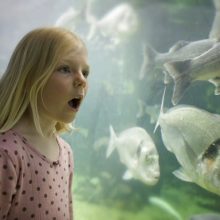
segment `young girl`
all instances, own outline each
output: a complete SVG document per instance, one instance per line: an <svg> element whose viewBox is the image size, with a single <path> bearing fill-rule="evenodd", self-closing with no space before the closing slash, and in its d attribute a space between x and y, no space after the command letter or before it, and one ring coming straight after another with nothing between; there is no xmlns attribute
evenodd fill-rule
<svg viewBox="0 0 220 220"><path fill-rule="evenodd" d="M89 67L87 61L87 51L85 46L81 39L73 33L61 28L50 27L36 29L30 32L22 38L11 57L10 61L6 70L0 81L0 200L0 219L15 220L28 220L32 219L41 220L73 220L71 187L73 171L73 164L71 148L58 134L71 129L70 123L73 121L86 94L88 86L87 81L87 77L89 73Z"/></svg>

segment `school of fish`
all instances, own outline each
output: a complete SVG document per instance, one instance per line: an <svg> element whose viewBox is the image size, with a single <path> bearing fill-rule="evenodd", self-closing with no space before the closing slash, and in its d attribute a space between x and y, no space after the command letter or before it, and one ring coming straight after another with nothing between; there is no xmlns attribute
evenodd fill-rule
<svg viewBox="0 0 220 220"><path fill-rule="evenodd" d="M160 126L162 139L163 143L167 150L174 154L181 167L173 172L176 177L184 181L192 182L213 193L220 195L220 116L192 106L177 105L185 94L187 89L196 81L207 81L213 84L215 88L214 95L220 95L220 0L213 0L216 12L214 19L208 38L195 41L178 40L167 52L161 53L155 50L150 44L146 43L143 48L143 60L139 76L141 80L151 74L157 69L164 75L163 82L165 85L173 83L172 104L177 106L163 112L165 108L162 101L160 114L157 123ZM112 153L116 149L118 153L120 162L126 166L126 170L123 176L124 180L136 179L147 185L154 185L158 183L160 176L159 155L153 139L145 129L140 127L134 127L126 129L117 135L111 125L110 128L110 137L106 155L107 159ZM76 25L81 26L81 20L87 25L86 39L93 42L97 36L110 39L112 49L121 43L124 35L128 35L136 30L138 25L137 14L131 5L127 3L118 4L99 19L92 13L90 0L84 7L78 11L71 7L59 17L54 25L59 26L64 26L70 29L76 28ZM137 117L142 117L144 113L150 117L151 123L155 123L159 105L148 106L139 99L139 110ZM190 220L198 220L219 219L219 215L211 214L205 215L196 215L191 217ZM168 210L173 210L167 205L156 198L151 198L150 201L155 204L164 206ZM182 219L176 212L170 211L178 219Z"/></svg>
<svg viewBox="0 0 220 220"><path fill-rule="evenodd" d="M173 172L175 176L184 181L193 182L205 189L216 194L220 195L220 116L192 106L177 106L165 112L161 111L157 122L161 129L161 134L163 142L168 151L172 152L175 156L180 164L181 168ZM191 42L185 41L179 41L172 46L167 53L160 53L155 50L149 45L145 45L144 52L144 58L140 74L140 79L150 72L157 68L161 69L161 72L165 73L164 83L167 84L173 80L174 84L172 100L173 105L176 105L184 95L186 91L194 81L208 81L215 85L215 94L220 95L220 42L217 37L218 31L210 30L210 38ZM151 185L156 184L159 177L159 167L158 160L159 156L152 138L148 135L146 144L142 144L142 142L137 134L136 127L129 129L123 132L117 137L112 127L110 129L111 136L107 153L107 158L116 147L121 161L128 169L123 178L128 179L134 178ZM143 163L150 154L142 156L143 152L150 152L154 154L153 159L150 164ZM140 112L138 112L137 117L141 117L142 113L147 114L147 107L143 107L140 100ZM150 183L145 179L153 176L154 181ZM213 23L213 28L216 29L217 25ZM215 23L219 21L215 16ZM215 2L217 8L219 2ZM162 100L161 108L164 108ZM138 167L137 164L143 164ZM157 178L155 179L155 173Z"/></svg>

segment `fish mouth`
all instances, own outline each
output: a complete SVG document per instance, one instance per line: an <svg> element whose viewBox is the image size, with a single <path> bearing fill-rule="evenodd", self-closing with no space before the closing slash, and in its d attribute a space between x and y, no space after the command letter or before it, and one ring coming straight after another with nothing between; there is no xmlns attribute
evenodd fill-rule
<svg viewBox="0 0 220 220"><path fill-rule="evenodd" d="M76 110L78 110L82 101L83 97L84 96L77 96L79 97L75 97L68 101L68 105L73 109Z"/></svg>

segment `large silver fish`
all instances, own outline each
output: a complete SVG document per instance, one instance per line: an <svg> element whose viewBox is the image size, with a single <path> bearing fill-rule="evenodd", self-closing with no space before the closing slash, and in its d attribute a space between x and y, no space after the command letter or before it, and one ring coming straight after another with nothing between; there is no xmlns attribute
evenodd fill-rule
<svg viewBox="0 0 220 220"><path fill-rule="evenodd" d="M215 95L220 95L220 42L218 42L210 49L199 56L194 58L183 61L168 62L164 64L166 70L173 79L175 84L173 93L172 102L175 106L183 96L185 92L192 82L197 81L208 81L215 85Z"/></svg>
<svg viewBox="0 0 220 220"><path fill-rule="evenodd" d="M173 172L175 176L182 180L195 183L209 191L220 195L220 116L205 111L192 106L178 106L172 108L165 113L161 113L159 117L159 124L161 128L162 139L165 146L168 150L175 154L176 157L181 166L180 169Z"/></svg>
<svg viewBox="0 0 220 220"><path fill-rule="evenodd" d="M127 180L133 178L139 180L148 185L154 185L158 182L160 175L159 160L159 156L154 143L152 139L148 133L144 129L140 127L134 127L127 129L122 132L117 136L114 131L110 125L110 139L108 147L106 156L109 157L115 148L118 151L121 163L122 163L128 168L123 177L123 179Z"/></svg>
<svg viewBox="0 0 220 220"><path fill-rule="evenodd" d="M143 58L143 62L140 73L140 78L143 78L145 74L157 68L164 70L165 70L163 64L167 62L180 61L193 58L198 56L213 47L213 46L216 42L216 39L202 39L204 40L192 41L193 42L185 41L179 41L170 48L168 52L162 53L157 52L156 50L149 45L145 45L144 48ZM165 71L165 76L164 83L168 83L170 80L169 74L168 76Z"/></svg>
<svg viewBox="0 0 220 220"><path fill-rule="evenodd" d="M207 213L205 214L200 214L192 216L189 220L220 220L220 214L214 213Z"/></svg>

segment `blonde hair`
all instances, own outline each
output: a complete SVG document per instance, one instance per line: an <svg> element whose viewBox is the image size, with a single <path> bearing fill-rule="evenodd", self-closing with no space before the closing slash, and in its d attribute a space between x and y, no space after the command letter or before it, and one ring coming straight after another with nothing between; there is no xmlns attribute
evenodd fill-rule
<svg viewBox="0 0 220 220"><path fill-rule="evenodd" d="M37 104L39 97L41 98L42 92L46 83L56 67L61 58L71 49L86 48L82 40L75 34L65 29L58 27L48 27L44 28L40 28L33 30L25 35L20 41L14 51L5 72L0 81L0 132L6 131L12 128L19 120L30 106L35 127L40 134L43 134L39 119L38 105ZM66 124L58 121L55 127L56 132L60 132L70 130L70 124Z"/></svg>

